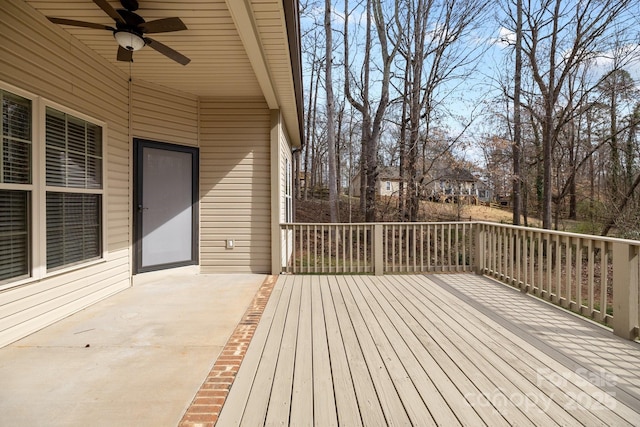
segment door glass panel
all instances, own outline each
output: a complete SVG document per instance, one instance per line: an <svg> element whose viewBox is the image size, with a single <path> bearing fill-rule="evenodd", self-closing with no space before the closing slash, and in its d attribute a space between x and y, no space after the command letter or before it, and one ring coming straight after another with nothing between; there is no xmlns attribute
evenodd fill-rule
<svg viewBox="0 0 640 427"><path fill-rule="evenodd" d="M142 267L182 262L192 260L192 154L183 152L144 147L142 163L142 203L138 208L142 210Z"/></svg>

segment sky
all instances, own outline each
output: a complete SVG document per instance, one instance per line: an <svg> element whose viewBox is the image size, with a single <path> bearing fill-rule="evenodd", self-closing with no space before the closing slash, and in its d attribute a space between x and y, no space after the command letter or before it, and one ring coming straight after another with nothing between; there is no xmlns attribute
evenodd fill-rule
<svg viewBox="0 0 640 427"><path fill-rule="evenodd" d="M499 79L511 80L513 64L508 63L513 54L514 33L501 25L503 13L493 1L482 22L455 48L461 51L480 53L473 72L461 79L454 79L441 87L440 100L446 104L449 114L442 115L441 125L449 128L452 137L459 134L466 128L463 138L468 141L467 147L471 148L468 154L471 160L481 160L477 150L473 150L475 138L479 138L487 129L486 107L499 95ZM335 0L333 4L334 10L332 17L334 44L334 80L338 77L341 81L333 86L339 100L344 97L342 93L343 70L341 64L343 58L342 37L345 16L343 0ZM352 42L354 46L363 39L365 24L365 17L361 1L350 0L349 31L353 36ZM313 7L309 7L300 19L304 39L306 33L308 45L315 25L322 25L324 14L324 1L320 1ZM602 51L593 62L591 72L594 79L598 79L612 68L611 52ZM625 66L640 88L640 51L636 34L634 39L626 48L635 49L635 59ZM361 63L364 57L362 46L357 46L350 54L354 62ZM307 89L309 86L308 57L303 52L303 65ZM639 14L628 16L640 25ZM432 23L434 34L438 31L438 23ZM318 51L320 55L324 55L324 44ZM575 0L568 0L567 4L575 5ZM465 127L469 122L473 123L469 128ZM377 50L374 49L374 63ZM321 38L324 33L320 30Z"/></svg>

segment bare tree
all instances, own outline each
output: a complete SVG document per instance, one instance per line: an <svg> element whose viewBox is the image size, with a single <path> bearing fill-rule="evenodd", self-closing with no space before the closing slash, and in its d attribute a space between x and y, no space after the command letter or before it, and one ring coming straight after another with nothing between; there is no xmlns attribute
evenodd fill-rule
<svg viewBox="0 0 640 427"><path fill-rule="evenodd" d="M318 135L318 104L319 90L321 83L321 72L324 61L320 48L323 42L322 35L322 26L316 21L313 13L315 2L311 1L301 2L301 15L313 18L314 22L310 27L305 29L302 39L302 57L307 70L306 89L307 102L305 106L305 144L302 155L300 171L303 178L303 183L299 183L299 177L297 178L298 186L304 186L298 190L298 197L307 200L309 196L309 192L316 179L315 169L318 162L316 155L318 151L319 140Z"/></svg>
<svg viewBox="0 0 640 427"><path fill-rule="evenodd" d="M554 149L558 136L572 111L559 103L561 91L568 77L574 70L593 58L595 51L605 50L605 45L613 39L610 28L624 13L633 0L587 0L577 3L564 0L544 0L538 3L528 2L523 9L523 29L522 33L523 53L527 59L530 70L542 100L542 121L543 194L542 219L544 228L552 228L552 162Z"/></svg>
<svg viewBox="0 0 640 427"><path fill-rule="evenodd" d="M513 169L512 195L513 217L513 225L520 225L522 203L521 192L522 173L521 166L522 137L521 120L521 100L522 78L522 0L516 0L516 29L515 52L514 94L513 105L514 109L513 118Z"/></svg>
<svg viewBox="0 0 640 427"><path fill-rule="evenodd" d="M402 200L401 211L407 210L401 217L410 221L418 220L419 204L422 193L421 188L424 184L424 175L436 159L427 159L427 153L433 151L428 146L433 143L434 118L437 112L442 113L446 109L443 99L438 99L438 94L446 85L455 86L451 82L469 77L483 51L482 47L473 43L467 43L479 26L489 3L485 0L446 0L439 2L431 0L407 0L402 3L405 9L402 14L396 14L396 28L400 55L405 63L401 86L403 117L401 123L401 165L406 203ZM451 145L447 144L446 151L451 150ZM452 138L457 143L460 138Z"/></svg>
<svg viewBox="0 0 640 427"><path fill-rule="evenodd" d="M356 84L350 56L349 21L351 13L348 0L344 0L344 72L345 76L344 93L350 104L362 115L361 134L362 147L361 154L361 179L362 185L361 202L366 222L373 222L376 218L375 206L378 171L377 161L379 141L386 110L389 104L389 91L392 62L397 50L397 45L391 44L387 36L387 23L382 5L381 0L366 0L365 12L366 16L365 47L360 81ZM381 65L378 81L374 82L371 75L374 67L372 63L373 29L374 24ZM374 85L376 85L375 93L379 98L376 106L373 97ZM352 86L356 86L360 93L355 94Z"/></svg>
<svg viewBox="0 0 640 427"><path fill-rule="evenodd" d="M324 28L325 30L325 82L326 104L326 115L328 158L328 167L329 169L328 176L330 222L338 222L338 199L336 169L336 132L334 124L334 119L335 113L332 71L333 63L332 59L333 55L333 42L331 22L332 9L331 6L331 0L325 0Z"/></svg>

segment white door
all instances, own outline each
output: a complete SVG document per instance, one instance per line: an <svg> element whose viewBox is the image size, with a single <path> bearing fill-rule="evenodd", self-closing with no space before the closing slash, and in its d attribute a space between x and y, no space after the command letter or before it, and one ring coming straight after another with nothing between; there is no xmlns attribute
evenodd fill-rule
<svg viewBox="0 0 640 427"><path fill-rule="evenodd" d="M136 140L137 144L136 203L137 216L136 227L136 263L138 272L192 264L196 263L197 257L196 233L197 203L196 195L197 181L197 149L156 143L150 141Z"/></svg>

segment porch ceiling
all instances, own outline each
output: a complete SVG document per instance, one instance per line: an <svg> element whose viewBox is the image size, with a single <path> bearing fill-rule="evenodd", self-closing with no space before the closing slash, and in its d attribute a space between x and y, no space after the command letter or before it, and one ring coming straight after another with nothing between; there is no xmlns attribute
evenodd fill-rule
<svg viewBox="0 0 640 427"><path fill-rule="evenodd" d="M151 34L152 38L173 48L191 59L190 63L183 67L148 47L133 53L132 77L201 97L244 97L249 98L264 97L271 109L281 109L294 144L299 143L299 125L288 38L283 0L188 0L182 1L140 0L137 13L147 21L176 16L181 18L189 30L170 33ZM25 0L36 10L46 16L66 18L113 26L113 20L91 0ZM62 28L123 72L129 74L129 63L116 61L117 44L110 31L60 25ZM108 0L115 9L121 8L119 0Z"/></svg>

